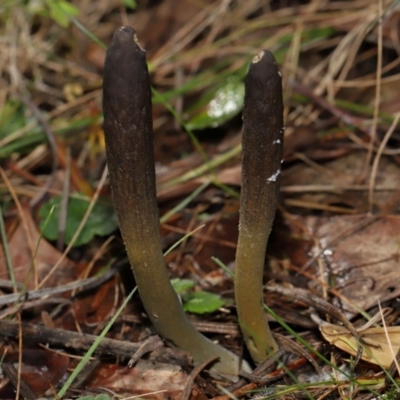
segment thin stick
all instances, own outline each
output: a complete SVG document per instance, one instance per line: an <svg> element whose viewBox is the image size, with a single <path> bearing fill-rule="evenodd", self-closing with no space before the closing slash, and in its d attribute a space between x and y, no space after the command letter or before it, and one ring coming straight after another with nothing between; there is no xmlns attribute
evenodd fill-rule
<svg viewBox="0 0 400 400"><path fill-rule="evenodd" d="M369 202L369 208L370 212L372 211L374 194L375 183L379 165L379 162L384 149L386 146L390 138L398 124L400 117L400 112L395 115L395 118L392 123L385 135L379 147L373 163L369 184L369 194L368 198Z"/></svg>
<svg viewBox="0 0 400 400"><path fill-rule="evenodd" d="M381 99L382 58L383 39L382 38L383 34L382 19L382 0L378 0L378 13L379 17L378 28L378 40L377 59L376 82L376 92L375 97L373 117L370 138L369 146L365 163L367 168L371 162L373 151L374 146L376 139L377 128L379 111L379 107ZM371 214L373 210L373 185L375 177L371 175L370 179L369 200L368 208Z"/></svg>

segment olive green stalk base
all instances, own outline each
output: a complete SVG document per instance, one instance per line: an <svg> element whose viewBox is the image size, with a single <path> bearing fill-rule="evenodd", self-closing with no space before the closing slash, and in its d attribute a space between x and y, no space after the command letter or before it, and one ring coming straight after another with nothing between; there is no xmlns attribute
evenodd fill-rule
<svg viewBox="0 0 400 400"><path fill-rule="evenodd" d="M274 58L270 52L265 51L259 53L252 61L245 82L245 97L243 113L242 166L242 181L238 245L236 256L235 279L235 296L239 321L248 350L256 363L261 363L279 349L270 331L263 306L263 274L266 248L276 210L278 198L282 155L283 131L283 111L281 78Z"/></svg>
<svg viewBox="0 0 400 400"><path fill-rule="evenodd" d="M122 27L116 31L106 56L103 87L104 132L113 202L137 286L146 311L157 332L169 345L178 347L190 353L197 364L216 356L220 358L210 367L211 371L236 380L239 370L239 360L236 355L213 343L198 332L186 317L176 293L173 289L165 267L160 238L159 212L157 206L153 149L151 92L145 52L140 46L135 31L129 27Z"/></svg>

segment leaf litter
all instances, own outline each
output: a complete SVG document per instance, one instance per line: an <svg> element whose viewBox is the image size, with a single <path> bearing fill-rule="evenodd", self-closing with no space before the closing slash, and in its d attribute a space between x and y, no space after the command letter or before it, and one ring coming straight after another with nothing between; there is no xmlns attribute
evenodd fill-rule
<svg viewBox="0 0 400 400"><path fill-rule="evenodd" d="M158 199L163 214L204 183L210 182L206 189L162 226L164 250L205 221L207 226L193 234L167 256L171 278L190 279L195 283L194 293L210 292L231 300L233 284L228 272L233 270L240 181L240 115L240 101L217 121L205 118L205 112L221 94L230 76L242 76L248 62L262 47L272 49L280 65L285 89L285 144L280 207L268 253L265 280L295 290L302 289L329 302L358 329L382 304L392 310L385 317L386 328L374 325L361 333L360 343L384 354L378 364L393 373L386 334L396 350L398 325L399 181L399 134L397 126L380 151L380 147L399 109L398 38L398 5L396 1L308 2L265 3L247 2L205 2L201 5L183 0L141 4L133 12L116 1L104 0L95 9L81 2L74 17L101 41L109 43L113 30L124 23L134 26L147 50L153 84L183 118L195 132L210 161L206 163L180 125L157 101L153 106L159 192ZM62 254L39 234L38 208L27 208L43 189L49 176L66 170L66 147L70 147L73 161L71 172L72 190L93 194L105 162L102 140L99 92L104 53L101 43L93 41L72 21L40 1L41 12L25 5L5 6L0 74L5 89L0 98L0 155L3 167L23 208L25 227L6 182L0 183L7 236L17 282L33 291ZM271 383L267 392L262 382L227 388L239 398L250 390L260 390L268 398L284 398L290 392L315 397L339 398L349 395L351 385L357 386L352 398L367 398L394 392L384 385L385 375L363 351L363 359L371 363L357 365L349 379L349 356L325 347L304 303L266 291L265 302L296 331L324 356L334 355L345 374L340 376L341 383L306 387L289 380ZM102 389L133 395L168 390L145 398L180 398L190 370L174 350L162 362L143 359L130 370L122 357L105 358L75 390L82 395ZM70 303L40 303L26 311L10 308L18 321L97 335L134 284L128 267L99 289L74 294ZM86 276L102 273L114 258L120 259L123 246L119 238L110 243L93 235L71 251L45 285L52 288ZM19 361L4 361L17 370L7 369L6 390L20 387L25 398L31 398L25 383L40 397L46 393L54 399L54 389L63 384L60 378L36 377L34 369L51 368L52 353L23 338L23 343L7 338L1 350L27 358L31 351L43 351L44 366L32 365L17 379ZM228 327L236 325L234 305L228 301L218 311L202 316L190 315L199 326L206 325L211 338L241 354L240 336ZM153 333L136 297L110 332L112 338L142 343ZM326 341L348 343L338 347L354 356L359 344L337 320L319 310L320 317L331 324L319 326ZM15 94L14 87L22 94L29 88L30 97L57 137L55 154L47 144L43 125ZM220 390L214 380L202 372L195 378L190 399L216 397ZM312 375L309 362L286 361L295 375ZM40 206L60 195L62 185L56 184L46 189L46 198L40 200ZM83 353L62 349L71 369L77 364L73 357ZM334 377L335 368L316 356L318 363ZM3 255L0 264L2 280L10 279ZM373 160L381 152L376 177L371 176ZM224 272L210 257L219 257L228 268ZM51 170L51 158L60 157L58 171ZM105 201L110 200L107 186L101 194ZM274 331L292 336L274 324ZM2 293L11 293L5 284Z"/></svg>

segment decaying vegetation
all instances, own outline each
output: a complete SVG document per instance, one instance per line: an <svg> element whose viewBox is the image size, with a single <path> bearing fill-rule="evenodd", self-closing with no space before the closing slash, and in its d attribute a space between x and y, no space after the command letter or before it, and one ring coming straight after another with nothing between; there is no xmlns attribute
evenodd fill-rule
<svg viewBox="0 0 400 400"><path fill-rule="evenodd" d="M112 318L116 319L87 370L80 367L75 387L67 396L115 392L125 396L159 392L145 398L228 398L226 392L244 398L395 398L399 386L394 354L399 349L397 299L400 294L398 278L399 186L399 2L395 0L314 1L183 1L138 2L136 9L128 0L7 2L0 4L0 167L2 256L0 263L2 297L0 327L4 378L0 398L27 398L66 396L68 385L62 379L79 364L71 355L84 355ZM244 81L252 58L265 48L274 54L282 77L284 116L284 147L278 210L269 241L263 277L267 320L279 349L279 363L259 364L251 374L243 372L234 386L207 373L209 359L194 368L188 354L169 349L155 335L137 294L118 315L118 309L135 285L124 257L124 246L113 210L106 164L101 93L105 54L115 30L124 24L135 28L146 51L151 87L158 208L161 216L161 248L172 282L195 329L237 357L252 363L240 333L234 301L234 262L238 235ZM40 344L65 353L51 352ZM131 369L125 367L132 356Z"/></svg>

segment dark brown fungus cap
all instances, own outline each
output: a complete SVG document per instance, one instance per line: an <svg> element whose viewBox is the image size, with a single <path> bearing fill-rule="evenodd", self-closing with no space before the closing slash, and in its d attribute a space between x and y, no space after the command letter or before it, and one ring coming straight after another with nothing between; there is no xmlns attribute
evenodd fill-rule
<svg viewBox="0 0 400 400"><path fill-rule="evenodd" d="M146 54L139 45L135 31L129 27L122 27L115 32L110 48L107 52L104 71L103 92L104 128L107 150L107 157L114 204L125 240L141 242L143 236L159 237L159 225L155 186L155 175L153 149L152 112L150 84L146 61ZM130 220L125 213L128 208L131 214L135 214L135 229L130 229Z"/></svg>

